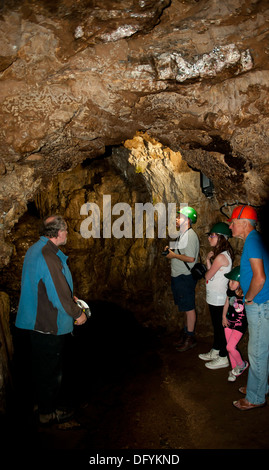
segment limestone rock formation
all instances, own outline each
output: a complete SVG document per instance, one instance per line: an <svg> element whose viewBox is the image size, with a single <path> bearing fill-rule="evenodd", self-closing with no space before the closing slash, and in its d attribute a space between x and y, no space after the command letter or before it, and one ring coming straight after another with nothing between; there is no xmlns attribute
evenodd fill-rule
<svg viewBox="0 0 269 470"><path fill-rule="evenodd" d="M144 131L174 152L180 151L184 159L192 168L201 170L213 181L217 196L228 202L242 199L257 205L264 204L268 195L268 46L269 9L267 0L229 0L222 2L215 0L125 0L121 2L96 0L72 2L68 0L50 1L13 0L1 3L0 33L1 39L0 63L1 71L0 94L1 138L0 143L1 265L7 265L13 249L5 241L5 237L27 208L27 204L58 173L74 167L83 160L104 154L107 147L119 145L134 136L137 131Z"/></svg>
<svg viewBox="0 0 269 470"><path fill-rule="evenodd" d="M203 194L200 185L200 173L191 169L183 159L179 152L174 152L146 134L138 133L133 139L126 141L124 145L113 149L110 156L100 159L89 159L69 170L58 174L47 184L46 189L37 196L32 209L17 223L8 240L15 248L10 265L3 269L0 275L0 283L9 294L15 310L18 300L22 266L25 252L38 238L38 230L39 222L37 216L42 217L50 213L62 213L68 222L68 243L61 249L68 255L70 268L73 275L75 295L86 300L90 305L94 302L102 300L116 304L133 312L137 320L145 326L173 331L183 319L173 301L170 285L170 262L160 255L165 246L174 240L178 234L174 234L176 213L171 212L173 225L169 226L169 206L176 211L184 201L189 201L197 209L198 219L195 228L200 240L200 250L203 261L208 250L207 233L216 220L226 219L220 211L221 204L216 197L208 198ZM199 281L196 291L197 295L197 312L199 316L198 332L203 333L208 329L210 322L205 300L205 281ZM143 224L140 220L137 208L145 208ZM146 212L147 205L156 208L156 213ZM240 252L237 241L231 240L236 252ZM159 213L158 206L165 211Z"/></svg>

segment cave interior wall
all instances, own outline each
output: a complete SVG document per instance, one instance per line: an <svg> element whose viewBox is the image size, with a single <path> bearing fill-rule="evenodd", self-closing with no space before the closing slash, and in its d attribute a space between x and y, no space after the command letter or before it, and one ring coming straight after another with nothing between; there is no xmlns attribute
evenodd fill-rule
<svg viewBox="0 0 269 470"><path fill-rule="evenodd" d="M103 196L110 194L113 205L122 201L133 207L137 202L188 203L198 210L197 232L200 238L202 259L208 249L206 233L215 221L224 220L236 201L254 204L263 215L261 225L267 230L269 158L268 71L269 6L267 0L228 0L224 2L208 0L128 0L60 1L11 0L0 4L0 120L0 284L6 301L2 303L4 315L13 322L19 295L22 261L27 249L38 237L38 219L48 212L59 211L66 217L69 227L69 241L65 247L79 295L90 302L102 300L118 304L131 310L142 325L172 331L176 330L183 320L172 303L169 264L160 256L165 240L156 238L84 238L80 236L81 206L90 201L102 207ZM204 282L200 281L197 288L198 334L210 333L210 323L206 304ZM214 184L214 195L209 199L201 192L200 179L201 172ZM238 263L242 247L241 241L232 240Z"/></svg>

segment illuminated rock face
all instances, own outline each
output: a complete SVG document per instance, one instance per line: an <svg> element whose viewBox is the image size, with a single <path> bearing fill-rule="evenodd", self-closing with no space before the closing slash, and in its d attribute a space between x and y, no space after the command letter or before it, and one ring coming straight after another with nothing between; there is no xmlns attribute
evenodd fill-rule
<svg viewBox="0 0 269 470"><path fill-rule="evenodd" d="M269 11L267 1L248 1L230 0L226 2L187 0L131 1L87 1L73 2L62 0L58 1L3 1L0 24L1 45L0 58L1 79L0 96L1 131L0 158L1 230L8 231L26 210L26 205L56 173L72 168L85 159L104 154L108 146L118 145L134 136L137 131L145 131L162 144L176 152L180 151L184 159L193 168L202 170L214 183L216 194L225 200L243 199L258 205L266 201L268 188L268 54L267 44ZM5 243L2 233L1 266L9 262L11 250Z"/></svg>
<svg viewBox="0 0 269 470"><path fill-rule="evenodd" d="M175 226L176 209L183 203L191 205L197 210L198 218L194 228L200 239L200 250L203 262L209 249L207 233L216 221L225 220L225 216L219 211L222 203L216 196L208 198L202 193L200 182L200 172L192 170L184 160L179 152L174 152L146 134L139 133L132 139L125 141L124 145L112 149L110 155L100 159L89 159L78 165L73 169L58 174L47 183L46 190L40 192L26 214L20 220L8 238L9 243L15 247L15 252L9 265L0 272L0 282L8 293L15 308L20 290L21 270L25 252L38 238L39 218L55 212L63 214L68 224L68 242L62 249L67 254L74 281L74 291L78 297L89 302L104 301L113 303L132 311L139 323L154 328L160 327L172 332L184 320L184 316L179 314L174 304L170 284L170 263L161 254L167 244L174 239L173 230ZM197 312L199 316L198 334L205 333L210 327L210 320L205 301L205 283L202 279L197 286ZM173 224L168 225L169 207L174 208ZM144 210L144 225L140 223L139 215L141 206ZM238 253L237 240L231 241ZM150 212L150 208L156 208L155 216ZM157 208L165 209L158 213Z"/></svg>
<svg viewBox="0 0 269 470"><path fill-rule="evenodd" d="M92 201L101 206L104 195L110 194L113 203L124 202L133 207L136 202L151 203L187 202L197 208L199 215L196 229L200 239L202 257L208 249L205 233L216 220L225 220L221 207L239 200L261 206L268 200L268 152L269 148L268 87L268 60L269 8L267 0L228 0L224 2L208 0L96 0L90 1L11 0L1 3L0 30L0 256L0 283L16 301L20 286L20 269L26 249L38 236L35 218L26 213L33 206L40 216L59 209L67 218L70 229L67 250L77 290L88 300L106 299L131 309L142 323L174 329L181 320L172 302L169 281L169 267L160 255L165 240L144 238L83 239L80 234L80 225L85 216L79 213L83 202ZM205 303L204 284L200 281L197 291L198 329L207 331L210 325ZM207 198L200 189L200 171L214 183L213 197ZM239 258L241 245L233 239L234 247Z"/></svg>
<svg viewBox="0 0 269 470"><path fill-rule="evenodd" d="M0 58L1 76L0 101L1 125L0 164L1 230L9 230L26 210L26 205L51 178L58 173L74 167L85 159L104 154L106 148L132 138L138 130L144 131L175 152L179 151L192 168L201 170L213 181L216 194L224 200L243 199L258 205L266 201L268 186L268 50L264 46L268 31L269 11L267 1L233 1L224 2L200 1L114 1L74 2L63 0L56 2L43 2L15 1L4 3L0 24L1 44ZM11 250L5 243L2 235L1 266L9 262Z"/></svg>
<svg viewBox="0 0 269 470"><path fill-rule="evenodd" d="M268 1L250 1L174 0L78 1L14 1L2 2L0 24L1 47L0 56L1 81L0 86L0 136L0 267L8 266L14 249L10 232L34 199L40 200L59 173L67 172L70 181L81 164L103 158L110 152L112 161L104 166L111 182L124 181L143 202L188 202L199 207L199 231L201 235L220 214L219 207L237 200L249 202L257 206L265 203L268 195L268 51L267 44L269 12ZM214 183L214 195L209 202L201 192L198 169ZM77 210L87 192L76 186ZM51 197L61 197L53 191L47 198L47 211L55 205ZM67 201L73 186L68 184L63 194ZM129 202L135 202L125 189L121 194ZM71 217L66 206L59 204L67 217ZM108 189L103 182L103 193L107 193Z"/></svg>

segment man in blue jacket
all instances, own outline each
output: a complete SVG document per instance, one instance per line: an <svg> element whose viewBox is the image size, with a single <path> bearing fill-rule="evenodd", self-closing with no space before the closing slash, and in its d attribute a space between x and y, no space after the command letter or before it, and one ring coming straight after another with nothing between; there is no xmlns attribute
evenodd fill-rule
<svg viewBox="0 0 269 470"><path fill-rule="evenodd" d="M21 293L15 326L30 331L31 344L32 348L33 372L37 396L40 423L45 424L63 421L70 418L71 414L57 407L57 399L60 389L62 373L62 356L65 336L73 331L73 324L80 325L84 324L87 319L85 312L75 303L73 296L73 285L72 276L67 264L67 256L58 248L67 242L67 224L61 216L55 215L44 219L40 233L40 239L28 249L24 261L22 273Z"/></svg>

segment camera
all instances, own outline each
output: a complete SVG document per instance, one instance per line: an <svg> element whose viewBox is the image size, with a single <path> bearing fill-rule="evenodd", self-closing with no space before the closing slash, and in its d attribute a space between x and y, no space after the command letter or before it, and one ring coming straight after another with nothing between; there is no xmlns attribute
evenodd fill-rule
<svg viewBox="0 0 269 470"><path fill-rule="evenodd" d="M163 257L164 256L167 256L169 253L169 249L166 250L161 253Z"/></svg>
<svg viewBox="0 0 269 470"><path fill-rule="evenodd" d="M77 301L77 305L81 308L82 308L82 309L85 314L87 318L87 319L91 317L91 311L87 303L82 300L78 299Z"/></svg>
<svg viewBox="0 0 269 470"><path fill-rule="evenodd" d="M85 308L87 309L83 309L83 311L85 314L88 320L91 316L91 312L90 308Z"/></svg>

